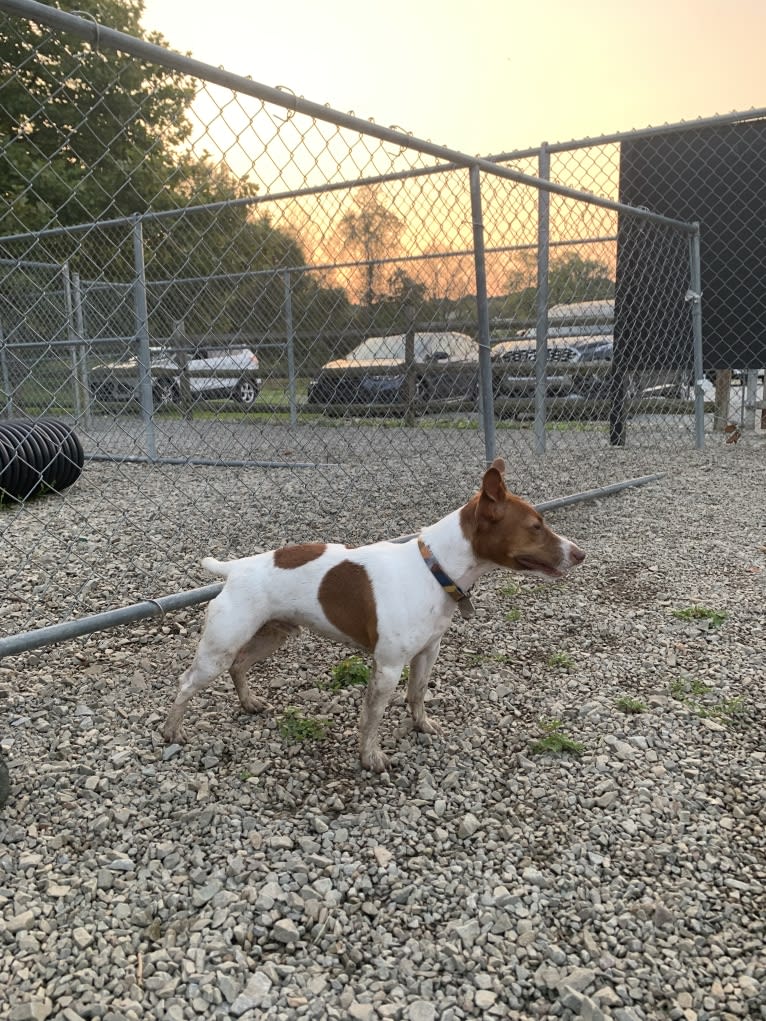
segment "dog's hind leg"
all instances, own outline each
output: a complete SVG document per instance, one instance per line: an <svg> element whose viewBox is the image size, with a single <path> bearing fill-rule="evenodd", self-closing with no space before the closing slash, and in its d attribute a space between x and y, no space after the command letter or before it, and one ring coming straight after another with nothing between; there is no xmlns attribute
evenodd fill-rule
<svg viewBox="0 0 766 1021"><path fill-rule="evenodd" d="M272 621L261 627L238 652L229 670L243 711L250 714L261 712L268 708L268 702L253 695L247 683L247 674L254 663L265 660L271 655L292 635L298 632L299 628L293 625L276 621Z"/></svg>
<svg viewBox="0 0 766 1021"><path fill-rule="evenodd" d="M439 651L441 639L439 637L413 658L410 664L410 670L407 688L407 701L413 721L415 729L420 732L443 737L443 730L441 726L427 716L424 706L424 698L431 672Z"/></svg>
<svg viewBox="0 0 766 1021"><path fill-rule="evenodd" d="M247 646L260 626L261 621L234 613L224 590L208 607L206 623L192 665L180 676L178 693L162 729L163 736L167 742L183 743L185 739L182 722L189 701L195 693L207 687L221 674L232 666L239 650Z"/></svg>

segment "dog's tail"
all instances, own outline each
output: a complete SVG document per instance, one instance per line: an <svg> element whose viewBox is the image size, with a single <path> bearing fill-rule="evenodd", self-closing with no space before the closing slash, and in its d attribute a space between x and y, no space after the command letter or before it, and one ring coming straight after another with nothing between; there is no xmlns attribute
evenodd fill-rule
<svg viewBox="0 0 766 1021"><path fill-rule="evenodd" d="M227 577L231 566L231 562L220 561L213 557L205 557L201 563L203 568L210 573L220 577Z"/></svg>

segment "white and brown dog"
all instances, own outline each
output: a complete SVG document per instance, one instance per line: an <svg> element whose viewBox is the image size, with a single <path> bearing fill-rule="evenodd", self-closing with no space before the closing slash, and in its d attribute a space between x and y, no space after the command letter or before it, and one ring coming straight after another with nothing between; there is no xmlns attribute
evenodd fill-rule
<svg viewBox="0 0 766 1021"><path fill-rule="evenodd" d="M388 766L378 738L379 722L407 663L410 667L406 696L416 730L438 735L441 728L424 713L424 696L441 641L456 608L468 617L472 611L466 594L478 578L497 567L556 579L585 558L583 550L551 530L533 506L508 492L503 481L504 462L498 457L484 475L481 490L464 505L410 539L350 548L339 544L307 543L224 563L207 557L202 566L227 580L220 594L209 604L204 631L191 667L181 675L177 696L162 731L167 742L183 742L182 719L189 699L228 669L245 713L261 712L267 705L251 694L245 676L255 662L264 660L301 626L372 653L375 666L366 691L359 724L361 765L379 773Z"/></svg>

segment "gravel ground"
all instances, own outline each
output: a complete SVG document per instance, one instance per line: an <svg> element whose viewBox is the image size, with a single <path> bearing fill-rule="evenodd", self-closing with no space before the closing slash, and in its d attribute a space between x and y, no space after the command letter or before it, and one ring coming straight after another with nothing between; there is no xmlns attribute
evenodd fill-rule
<svg viewBox="0 0 766 1021"><path fill-rule="evenodd" d="M362 689L327 690L332 668L346 653L328 642L303 634L262 669L260 686L274 709L261 717L243 717L227 682L196 698L188 715L189 745L165 748L157 732L201 626L200 609L0 662L0 742L11 767L12 795L0 818L0 1019L118 1019L265 1018L443 1019L506 1018L714 1021L766 1017L766 746L764 664L766 569L764 442L754 439L678 462L662 482L550 515L551 524L588 550L588 560L564 583L546 586L497 572L478 585L474 621L454 620L435 670L429 712L446 726L444 741L411 732L401 696L383 717L382 744L392 756L391 773L375 778L358 767L355 729ZM478 478L477 465L452 461L439 479L402 475L397 498L383 505L368 485L344 486L341 501L333 472L288 478L230 472L227 480L258 479L258 507L249 519L210 470L90 467L68 501L42 501L7 531L8 548L38 549L17 573L5 625L12 632L36 601L51 615L61 595L59 583L40 585L47 559L84 537L68 566L72 591L99 572L99 593L79 592L85 610L124 603L158 575L146 542L146 507L151 507L166 591L206 580L193 565L203 554L247 553L257 544L318 537L354 540L411 530L468 495ZM526 476L524 490L538 500L587 487L600 470L550 461ZM277 723L289 706L330 722L326 740L288 742ZM581 754L533 751L550 720L582 747ZM141 528L114 490L125 472L141 473ZM681 620L674 612L696 605L722 616ZM617 707L621 697L638 701L636 714ZM624 453L622 478L640 465Z"/></svg>

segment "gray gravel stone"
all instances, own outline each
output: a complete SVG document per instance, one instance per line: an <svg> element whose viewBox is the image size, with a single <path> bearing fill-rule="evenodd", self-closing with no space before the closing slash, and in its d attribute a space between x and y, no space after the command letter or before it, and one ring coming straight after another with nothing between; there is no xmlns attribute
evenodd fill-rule
<svg viewBox="0 0 766 1021"><path fill-rule="evenodd" d="M290 919L280 919L275 922L272 932L275 939L284 944L293 944L299 940L300 934L294 922Z"/></svg>
<svg viewBox="0 0 766 1021"><path fill-rule="evenodd" d="M231 1014L236 1017L240 1017L250 1011L262 1007L266 1002L273 984L272 978L263 971L258 971L250 977L243 991L234 1000L230 1008Z"/></svg>
<svg viewBox="0 0 766 1021"><path fill-rule="evenodd" d="M481 828L481 822L473 813L466 813L461 820L458 829L458 836L461 840L473 837L476 832Z"/></svg>
<svg viewBox="0 0 766 1021"><path fill-rule="evenodd" d="M45 1021L51 1014L53 1009L52 1002L47 998L31 998L13 1006L10 1011L9 1015L9 1021Z"/></svg>
<svg viewBox="0 0 766 1021"><path fill-rule="evenodd" d="M436 1014L436 1008L432 1003L422 1000L418 1000L409 1004L407 1011L407 1015L408 1021L434 1021Z"/></svg>

